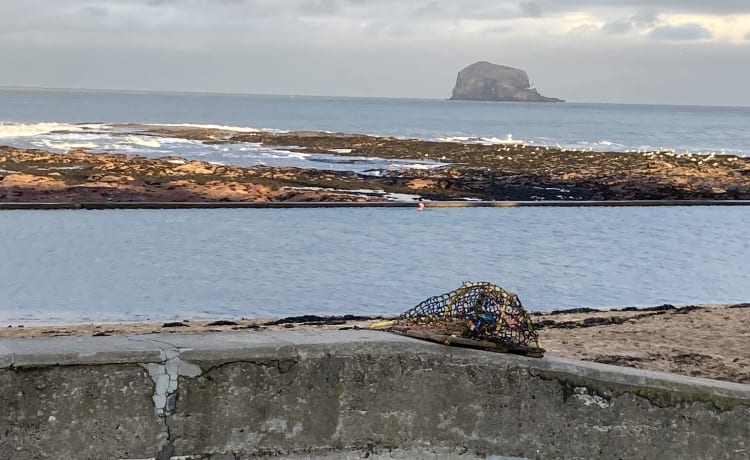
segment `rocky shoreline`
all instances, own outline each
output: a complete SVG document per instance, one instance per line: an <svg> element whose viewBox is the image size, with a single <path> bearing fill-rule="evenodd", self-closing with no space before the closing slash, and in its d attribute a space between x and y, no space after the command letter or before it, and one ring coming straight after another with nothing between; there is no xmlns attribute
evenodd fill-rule
<svg viewBox="0 0 750 460"><path fill-rule="evenodd" d="M438 200L533 201L537 200L598 201L627 200L750 200L750 158L731 155L676 154L670 151L650 152L596 152L506 143L499 144L443 142L349 134L310 132L238 132L204 128L153 127L141 135L179 137L211 144L250 142L306 153L335 153L343 158L370 157L441 162L446 166L369 171L365 173L267 166L237 167L171 157L154 159L138 156L75 150L63 153L0 146L0 202L284 202L387 201L392 194Z"/></svg>

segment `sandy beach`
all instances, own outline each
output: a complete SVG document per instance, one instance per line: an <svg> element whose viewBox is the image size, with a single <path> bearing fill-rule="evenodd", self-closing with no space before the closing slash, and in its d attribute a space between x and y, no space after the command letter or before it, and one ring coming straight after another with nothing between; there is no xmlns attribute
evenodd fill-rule
<svg viewBox="0 0 750 460"><path fill-rule="evenodd" d="M640 309L574 310L532 313L533 322L539 330L541 342L548 355L558 356L650 370L750 384L750 327L750 303L728 305L695 305L676 307L669 305ZM245 319L202 321L187 320L168 323L132 323L5 327L0 330L0 338L27 338L38 337L131 335L156 333L209 334L231 331L251 334L266 330L326 330L367 328L377 319L357 316L329 317L303 316L278 319Z"/></svg>

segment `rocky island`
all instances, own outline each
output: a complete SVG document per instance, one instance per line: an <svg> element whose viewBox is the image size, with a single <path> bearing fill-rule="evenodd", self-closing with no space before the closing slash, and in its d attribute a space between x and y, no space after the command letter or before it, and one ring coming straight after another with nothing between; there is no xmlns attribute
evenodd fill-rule
<svg viewBox="0 0 750 460"><path fill-rule="evenodd" d="M439 162L437 167L371 170L363 172L264 166L239 167L173 157L151 158L135 155L96 153L78 149L64 153L0 146L0 203L36 202L59 203L96 202L187 202L388 201L392 196L421 197L431 200L557 201L662 200L750 200L750 158L724 154L680 154L670 151L634 152L595 152L522 144L470 142L444 142L350 134L310 132L235 132L203 128L154 127L142 136L178 137L208 144L237 143L245 142L285 148L304 153L337 153L340 163L361 158L410 159Z"/></svg>
<svg viewBox="0 0 750 460"><path fill-rule="evenodd" d="M470 65L460 71L450 100L489 101L534 102L565 102L561 99L542 96L536 89L531 86L527 73L522 70L502 65L497 65L485 61L481 61Z"/></svg>

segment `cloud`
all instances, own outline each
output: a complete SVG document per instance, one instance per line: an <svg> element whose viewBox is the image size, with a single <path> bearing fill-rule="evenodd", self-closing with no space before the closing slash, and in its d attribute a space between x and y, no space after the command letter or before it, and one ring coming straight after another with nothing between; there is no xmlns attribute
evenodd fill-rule
<svg viewBox="0 0 750 460"><path fill-rule="evenodd" d="M620 19L610 20L604 23L601 27L601 32L607 35L621 35L655 26L659 21L659 15L653 8L644 8L638 10L626 19Z"/></svg>
<svg viewBox="0 0 750 460"><path fill-rule="evenodd" d="M417 17L439 17L445 14L444 10L437 1L431 1L424 4L418 4L412 9L412 13Z"/></svg>
<svg viewBox="0 0 750 460"><path fill-rule="evenodd" d="M300 4L299 11L304 14L315 15L328 16L337 14L340 10L339 5L335 0L307 0Z"/></svg>
<svg viewBox="0 0 750 460"><path fill-rule="evenodd" d="M704 0L577 0L536 0L546 12L558 12L587 11L609 9L631 10L646 9L679 13L687 13L721 15L743 14L750 13L750 3L746 0L722 0L718 1Z"/></svg>
<svg viewBox="0 0 750 460"><path fill-rule="evenodd" d="M633 29L633 25L630 21L624 20L614 21L605 23L601 28L602 32L608 35L619 35L627 33Z"/></svg>
<svg viewBox="0 0 750 460"><path fill-rule="evenodd" d="M647 102L651 100L725 103L742 94L744 104L750 105L743 78L750 70L744 58L750 47L750 0L429 0L48 0L0 1L0 62L4 63L0 84L31 86L79 86L115 88L413 97L446 97L455 79L455 73L469 62L487 60L526 69L544 93L575 100ZM654 74L669 75L672 69L689 67L704 58L712 58L712 68L729 69L720 89L715 85L716 73L692 74L690 84L676 85L674 78L665 78L657 89L644 89ZM691 43L675 54L674 42ZM707 89L698 95L693 88L703 85Z"/></svg>
<svg viewBox="0 0 750 460"><path fill-rule="evenodd" d="M712 38L713 34L707 29L697 24L683 24L685 25L663 26L655 28L649 33L649 37L659 40L670 41L692 41Z"/></svg>
<svg viewBox="0 0 750 460"><path fill-rule="evenodd" d="M652 8L646 8L638 11L632 18L633 24L640 26L649 26L653 25L657 22L659 14Z"/></svg>
<svg viewBox="0 0 750 460"><path fill-rule="evenodd" d="M525 16L537 18L542 16L542 11L539 5L534 1L523 1L519 3L519 8Z"/></svg>
<svg viewBox="0 0 750 460"><path fill-rule="evenodd" d="M452 27L452 34L461 34L462 21L488 22L487 27L506 27L512 23L515 33L537 34L531 29L536 28L545 35L553 35L558 31L567 31L581 25L567 23L568 17L584 14L596 20L592 23L607 35L623 34L646 27L675 25L671 23L656 23L662 14L699 14L706 11L714 15L750 12L750 0L724 0L717 2L701 0L466 0L459 2L452 0L285 0L111 0L102 3L89 0L24 0L24 2L0 2L0 33L12 31L20 35L42 28L48 36L66 30L95 30L134 34L143 29L162 28L172 31L184 31L186 38L190 38L196 30L214 29L225 35L232 32L246 33L248 28L275 31L273 35L281 37L290 34L297 37L308 35L315 41L321 33L334 39L343 35L365 38L368 31L378 30L381 37L384 30L400 31L405 27L415 29L408 35L415 36L421 31L423 39L429 40L433 31ZM700 21L687 20L681 22L698 24L718 35L715 29ZM515 21L524 21L530 18L536 19L526 26L516 27Z"/></svg>
<svg viewBox="0 0 750 460"><path fill-rule="evenodd" d="M719 1L711 0L639 0L644 6L662 10L677 11L689 13L714 14L735 14L750 13L750 3L745 0L723 0ZM625 4L630 3L626 0L620 0Z"/></svg>

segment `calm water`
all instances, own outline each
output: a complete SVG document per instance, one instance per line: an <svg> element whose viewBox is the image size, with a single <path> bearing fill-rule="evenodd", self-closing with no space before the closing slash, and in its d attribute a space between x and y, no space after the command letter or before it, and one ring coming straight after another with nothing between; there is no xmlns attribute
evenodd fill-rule
<svg viewBox="0 0 750 460"><path fill-rule="evenodd" d="M422 213L409 209L285 209L46 211L0 211L0 322L5 323L57 322L193 318L285 316L299 314L397 314L430 296L452 290L465 280L487 280L517 292L527 309L539 309L750 301L750 245L747 238L750 214L744 207L669 207L661 208L597 208L435 209Z"/></svg>

